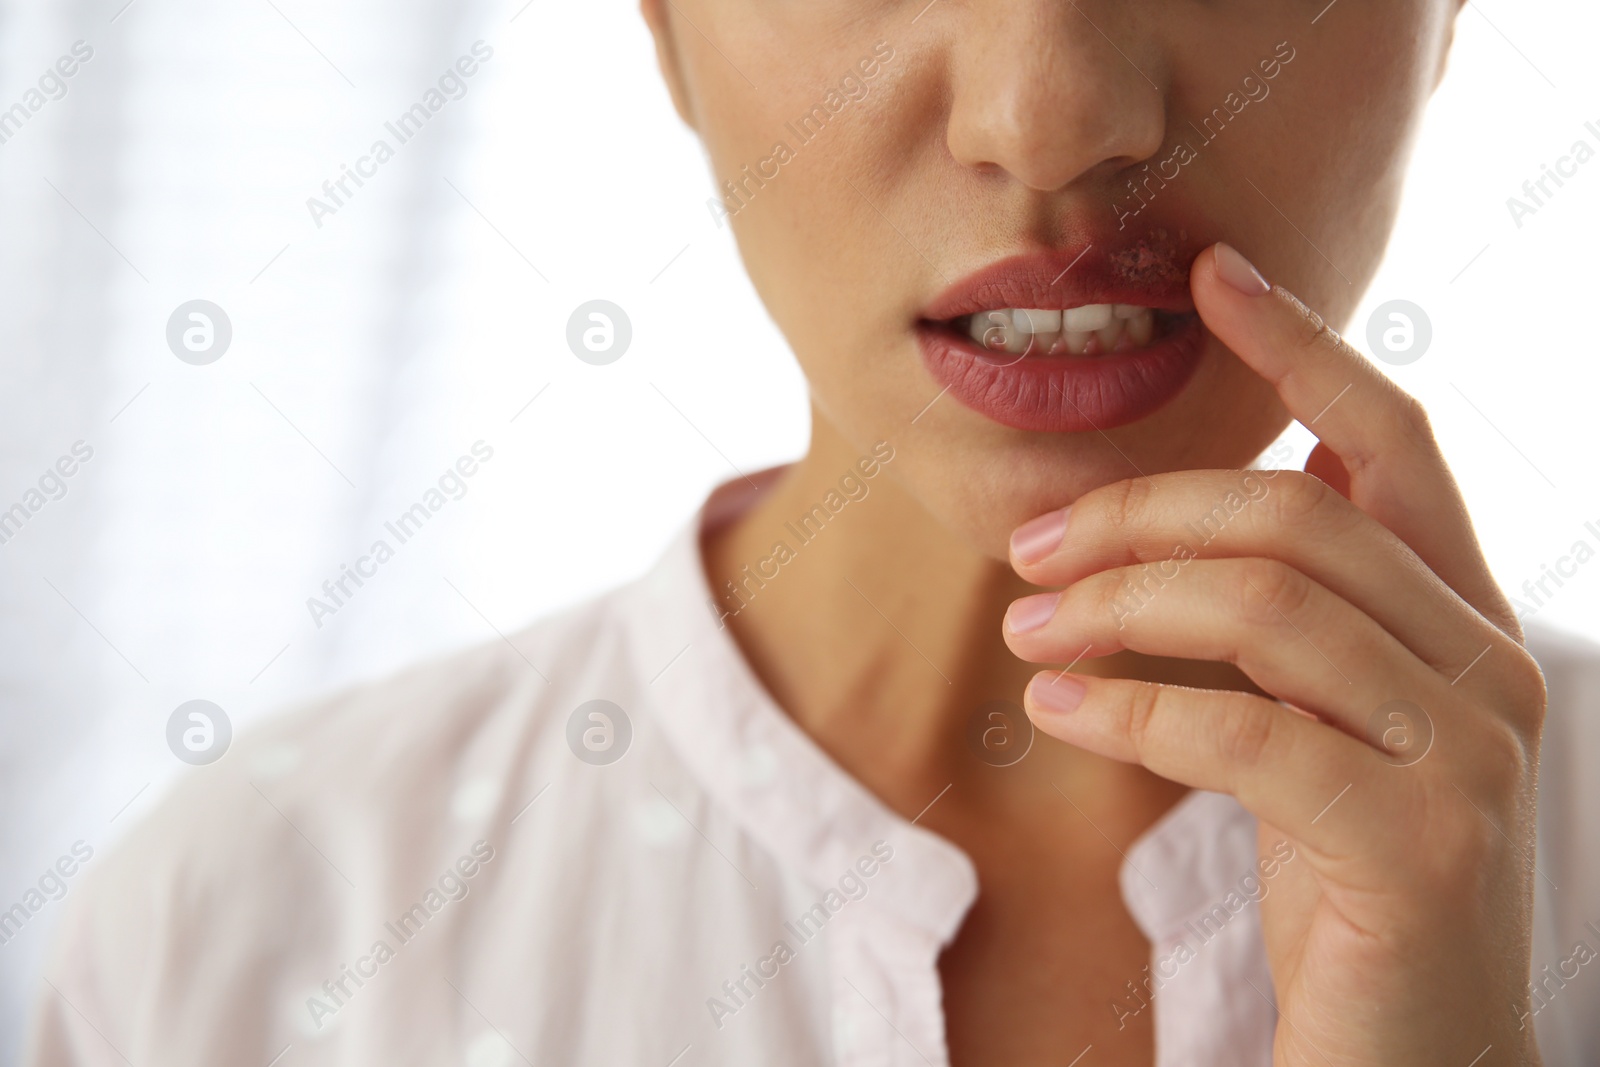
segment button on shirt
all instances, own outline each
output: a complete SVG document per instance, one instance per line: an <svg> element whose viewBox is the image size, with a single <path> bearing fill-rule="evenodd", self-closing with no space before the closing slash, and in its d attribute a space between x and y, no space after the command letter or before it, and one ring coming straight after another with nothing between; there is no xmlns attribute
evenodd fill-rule
<svg viewBox="0 0 1600 1067"><path fill-rule="evenodd" d="M275 716L215 764L196 769L73 889L44 975L25 1062L36 1067L139 1064L166 1067L441 1064L805 1065L940 1067L948 1062L938 962L979 891L973 864L959 848L891 811L818 748L766 693L713 611L700 555L701 533L752 503L744 481L722 487L644 578L514 635ZM1120 878L1126 907L1152 944L1151 967L1108 1000L1108 1012L1154 1014L1158 1067L1270 1064L1275 1013L1256 900L1270 879L1257 856L1256 821L1229 796L1194 791L1129 847ZM1531 641L1548 674L1551 699L1542 784L1535 971L1546 968L1536 1024L1547 1064L1600 1063L1600 963L1573 964L1577 942L1600 953L1600 792L1593 770L1600 746L1600 662L1593 645L1540 632Z"/></svg>

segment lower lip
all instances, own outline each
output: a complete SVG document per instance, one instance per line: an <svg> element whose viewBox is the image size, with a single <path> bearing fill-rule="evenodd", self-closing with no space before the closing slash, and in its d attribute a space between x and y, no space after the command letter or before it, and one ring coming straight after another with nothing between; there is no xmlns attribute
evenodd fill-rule
<svg viewBox="0 0 1600 1067"><path fill-rule="evenodd" d="M1123 426L1151 414L1182 392L1203 354L1204 327L1198 316L1189 316L1179 330L1147 348L1117 354L1082 358L993 354L931 322L918 325L918 337L926 368L961 403L997 422L1015 429L1050 432L1082 432Z"/></svg>

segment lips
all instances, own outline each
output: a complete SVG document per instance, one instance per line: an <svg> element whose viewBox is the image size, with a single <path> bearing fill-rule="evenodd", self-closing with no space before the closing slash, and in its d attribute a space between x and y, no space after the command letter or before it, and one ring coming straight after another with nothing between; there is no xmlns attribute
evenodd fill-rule
<svg viewBox="0 0 1600 1067"><path fill-rule="evenodd" d="M1182 392L1202 356L1205 333L1188 293L1188 268L1195 255L1158 232L1134 244L1112 244L1022 255L999 261L955 283L928 304L915 328L927 370L963 405L1011 428L1046 432L1081 432L1125 425L1149 415Z"/></svg>

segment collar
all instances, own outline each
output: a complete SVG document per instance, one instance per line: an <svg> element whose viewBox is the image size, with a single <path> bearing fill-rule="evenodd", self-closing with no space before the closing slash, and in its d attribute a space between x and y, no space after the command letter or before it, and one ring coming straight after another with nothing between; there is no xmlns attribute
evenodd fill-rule
<svg viewBox="0 0 1600 1067"><path fill-rule="evenodd" d="M728 629L719 623L713 592L705 575L701 545L703 536L743 514L780 478L786 468L776 467L719 485L642 580L622 591L622 613L637 671L649 681L656 722L700 783L754 840L812 885L829 886L878 840L893 844L896 876L874 883L878 902L943 945L954 936L979 891L975 867L962 848L896 814L833 761L779 706L751 669ZM1232 890L1254 864L1254 818L1229 795L1194 791L1156 822L1128 850L1119 876L1124 902L1152 944L1166 940L1186 920Z"/></svg>

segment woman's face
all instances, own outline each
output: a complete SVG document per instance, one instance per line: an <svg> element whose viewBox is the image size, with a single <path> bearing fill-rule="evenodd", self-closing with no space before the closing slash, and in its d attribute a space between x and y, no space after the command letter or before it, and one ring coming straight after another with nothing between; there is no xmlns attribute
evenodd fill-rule
<svg viewBox="0 0 1600 1067"><path fill-rule="evenodd" d="M1187 298L1188 265L1204 246L1225 239L1335 325L1345 323L1382 256L1415 123L1440 74L1458 0L907 0L644 0L675 101L706 144L718 189L707 210L732 229L754 283L808 375L816 415L863 452L882 439L896 447L889 473L940 521L998 559L1014 526L1112 480L1178 469L1244 466L1261 453L1288 422L1273 390L1202 329Z"/></svg>

